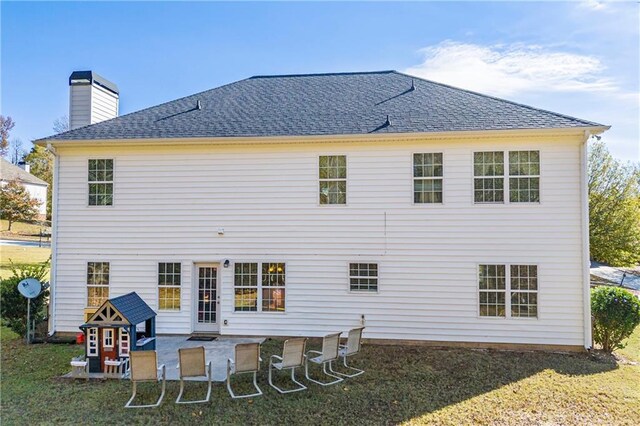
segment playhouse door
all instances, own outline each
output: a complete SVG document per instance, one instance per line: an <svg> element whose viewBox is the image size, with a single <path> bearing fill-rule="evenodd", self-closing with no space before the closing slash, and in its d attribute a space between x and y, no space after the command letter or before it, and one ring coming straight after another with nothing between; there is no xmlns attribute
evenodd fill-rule
<svg viewBox="0 0 640 426"><path fill-rule="evenodd" d="M217 266L207 265L198 265L196 273L196 286L197 290L195 312L195 332L219 332L219 314L218 310L219 302L218 275L218 270Z"/></svg>
<svg viewBox="0 0 640 426"><path fill-rule="evenodd" d="M104 362L106 358L114 360L118 357L117 329L113 328L101 328L99 337L100 341L100 358L101 368L103 372L105 371L104 366Z"/></svg>

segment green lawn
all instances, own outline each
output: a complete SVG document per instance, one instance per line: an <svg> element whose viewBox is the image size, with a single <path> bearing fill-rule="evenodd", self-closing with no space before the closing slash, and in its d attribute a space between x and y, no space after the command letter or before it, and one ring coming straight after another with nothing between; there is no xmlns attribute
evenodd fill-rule
<svg viewBox="0 0 640 426"><path fill-rule="evenodd" d="M44 262L48 259L51 253L50 248L28 247L1 245L0 248L0 279L8 277L12 275L11 270L11 262L15 265L22 264L31 264Z"/></svg>
<svg viewBox="0 0 640 426"><path fill-rule="evenodd" d="M412 346L384 346L366 345L355 363L367 370L366 374L325 389L310 383L309 391L281 396L267 386L265 368L258 377L265 396L246 400L231 400L222 384L215 385L211 404L174 405L178 384L170 381L165 401L159 409L129 410L123 408L131 389L128 381L74 382L56 378L68 371L70 358L81 353L82 349L73 345L34 345L27 347L13 334L3 327L0 336L2 347L2 425L51 423L78 424L183 424L189 422L212 424L459 424L637 424L640 412L640 365L627 361L617 362L611 357L582 354L560 354L525 352L508 352L462 349L441 349ZM623 355L640 361L640 327ZM273 338L262 346L262 359L280 350L282 342ZM151 384L143 387L150 398ZM316 349L320 343L316 339L310 346Z"/></svg>
<svg viewBox="0 0 640 426"><path fill-rule="evenodd" d="M50 233L50 227L42 227L36 223L29 223L17 222L13 223L11 231L8 230L8 221L3 219L0 222L0 238L6 239L29 240L38 241L41 230L46 233Z"/></svg>

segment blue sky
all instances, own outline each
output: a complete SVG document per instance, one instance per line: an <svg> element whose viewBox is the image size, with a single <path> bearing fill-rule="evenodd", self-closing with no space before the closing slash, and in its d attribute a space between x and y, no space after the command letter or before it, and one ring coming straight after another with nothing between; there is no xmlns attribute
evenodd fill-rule
<svg viewBox="0 0 640 426"><path fill-rule="evenodd" d="M639 3L599 3L594 1L562 3L164 3L84 3L62 2L32 3L2 1L1 6L1 113L12 116L17 124L12 134L28 145L31 140L51 134L53 120L68 113L68 75L74 70L92 69L120 86L122 114L254 75L397 69L427 78L613 126L604 137L616 157L636 161L640 159Z"/></svg>

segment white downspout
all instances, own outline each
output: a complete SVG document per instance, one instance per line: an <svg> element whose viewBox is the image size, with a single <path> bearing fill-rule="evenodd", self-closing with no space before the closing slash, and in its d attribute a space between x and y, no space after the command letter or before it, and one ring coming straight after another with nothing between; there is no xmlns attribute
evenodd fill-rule
<svg viewBox="0 0 640 426"><path fill-rule="evenodd" d="M588 190L588 141L591 135L591 131L585 131L584 139L580 147L581 161L581 213L582 247L583 275L583 297L584 347L589 351L592 347L592 330L590 300L590 275L589 234L589 213Z"/></svg>
<svg viewBox="0 0 640 426"><path fill-rule="evenodd" d="M46 148L54 157L54 164L52 186L52 218L51 241L51 260L50 283L50 309L49 336L54 335L56 328L56 303L57 299L56 295L57 285L57 220L59 177L59 157L56 150L51 144L47 144Z"/></svg>

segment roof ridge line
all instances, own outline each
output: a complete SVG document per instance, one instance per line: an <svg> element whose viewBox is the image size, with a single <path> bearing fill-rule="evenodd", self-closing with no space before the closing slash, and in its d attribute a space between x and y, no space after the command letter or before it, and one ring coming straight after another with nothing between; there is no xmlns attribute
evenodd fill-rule
<svg viewBox="0 0 640 426"><path fill-rule="evenodd" d="M602 124L556 112L540 108L534 107L530 105L524 104L509 100L485 94L471 90L458 87L438 82L421 77L397 71L392 71L400 75L418 79L426 82L440 86L462 91L482 97L504 102L536 111L542 112L577 121L590 125L597 126L603 126Z"/></svg>
<svg viewBox="0 0 640 426"><path fill-rule="evenodd" d="M381 70L379 71L365 71L343 72L312 73L290 74L263 75L257 75L247 78L250 79L254 79L265 78L263 79L272 78L295 77L313 77L330 76L353 75L359 75L382 74L386 74L398 72L394 70Z"/></svg>

